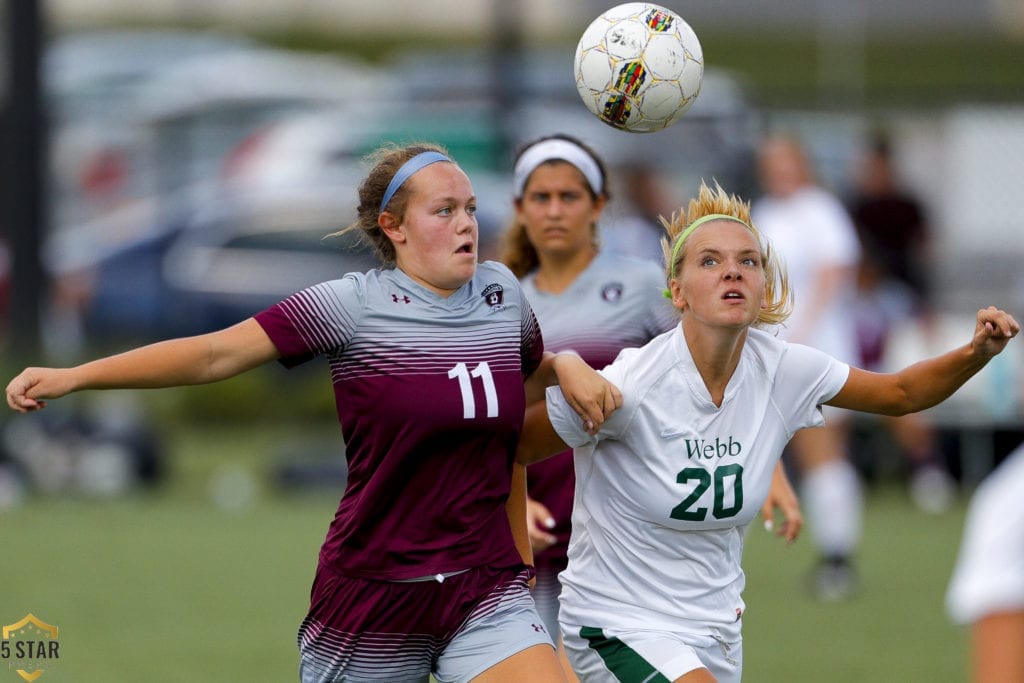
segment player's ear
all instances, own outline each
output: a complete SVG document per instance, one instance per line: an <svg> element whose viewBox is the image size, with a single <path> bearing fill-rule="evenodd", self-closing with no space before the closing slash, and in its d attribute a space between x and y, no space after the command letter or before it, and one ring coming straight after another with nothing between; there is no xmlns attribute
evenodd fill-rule
<svg viewBox="0 0 1024 683"><path fill-rule="evenodd" d="M606 197L603 195L598 195L593 202L593 209L591 210L592 222L592 230L596 233L598 229L597 225L606 203Z"/></svg>
<svg viewBox="0 0 1024 683"><path fill-rule="evenodd" d="M521 215L524 207L523 200L521 197L513 198L513 206L517 217Z"/></svg>
<svg viewBox="0 0 1024 683"><path fill-rule="evenodd" d="M393 242L405 242L405 236L401 228L401 223L396 216L389 211L384 210L380 213L377 220L378 225L389 239Z"/></svg>
<svg viewBox="0 0 1024 683"><path fill-rule="evenodd" d="M671 295L671 300L674 306L681 311L685 311L687 307L687 303L678 278L672 278L669 282L669 292Z"/></svg>

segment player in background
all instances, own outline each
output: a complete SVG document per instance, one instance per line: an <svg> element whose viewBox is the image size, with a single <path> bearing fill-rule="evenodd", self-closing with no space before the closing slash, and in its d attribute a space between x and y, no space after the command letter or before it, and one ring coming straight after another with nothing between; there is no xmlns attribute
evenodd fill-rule
<svg viewBox="0 0 1024 683"><path fill-rule="evenodd" d="M931 238L926 211L920 199L900 184L894 162L892 144L888 136L880 134L873 137L860 158L853 174L853 191L847 203L862 247L853 312L861 367L883 371L892 333L914 323L927 333L930 327L931 305L927 273ZM956 494L956 485L942 457L936 432L926 415L912 414L898 418L882 418L880 423L890 431L909 466L909 493L916 505L925 512L940 513L950 508Z"/></svg>
<svg viewBox="0 0 1024 683"><path fill-rule="evenodd" d="M544 354L539 327L515 277L501 263L477 263L478 233L475 196L468 176L438 147L427 145L381 149L359 191L358 219L344 230L359 231L376 249L384 267L312 286L234 326L210 334L161 342L66 369L27 368L7 385L7 404L20 413L44 408L47 400L85 389L150 388L207 383L228 378L276 358L289 367L323 355L328 362L348 460L348 484L320 552L309 611L299 630L300 679L305 683L347 680L427 683L430 673L445 681L564 681L562 669L526 585L532 573L516 549L508 511L514 453L527 400L541 398L544 385L560 378L594 428L616 404L615 391L577 356Z"/></svg>
<svg viewBox="0 0 1024 683"><path fill-rule="evenodd" d="M581 430L577 415L557 389L548 389L546 403L529 406L517 458L522 463L573 446L577 480L568 567L562 574L561 631L573 667L581 681L739 682L742 674L743 548L745 531L764 500L784 448L797 431L823 424L822 405L892 415L924 410L949 397L1020 332L1013 317L992 307L979 311L971 340L961 347L890 374L871 373L849 365L815 348L778 339L769 329L785 321L792 303L786 271L752 222L747 202L702 184L699 195L669 224L666 252L668 286L682 323L638 349L627 349L601 373L621 390L623 404L594 435Z"/></svg>
<svg viewBox="0 0 1024 683"><path fill-rule="evenodd" d="M606 164L591 148L572 136L551 134L522 146L514 163L514 219L504 235L502 259L518 277L543 331L548 350L575 352L596 369L612 363L623 348L641 346L678 323L678 314L664 295L664 270L652 261L619 255L602 246L598 223L609 199ZM539 610L552 634L558 634L559 573L566 568L575 480L571 450L528 467L528 523L538 581L533 592ZM771 504L780 507L795 531L800 523L799 506L780 466L779 489ZM767 520L773 508L764 510Z"/></svg>
<svg viewBox="0 0 1024 683"><path fill-rule="evenodd" d="M670 215L680 204L673 187L663 169L651 163L635 160L619 165L613 175L621 179L622 197L625 201L625 212L602 226L601 235L602 248L609 252L651 260L661 267L663 263L661 242L664 232L661 222L661 217Z"/></svg>
<svg viewBox="0 0 1024 683"><path fill-rule="evenodd" d="M891 278L907 288L915 309L922 312L929 308L930 302L928 274L931 239L927 213L921 200L901 184L894 163L892 142L887 135L879 133L870 140L863 153L854 172L854 187L848 203L851 216L864 248L865 257L870 255L873 263L885 278Z"/></svg>
<svg viewBox="0 0 1024 683"><path fill-rule="evenodd" d="M1002 683L1010 681L1024 681L1024 533L1024 495L1024 444L1007 457L977 488L969 506L959 553L947 594L947 608L954 621L970 626L970 682L975 683Z"/></svg>
<svg viewBox="0 0 1024 683"><path fill-rule="evenodd" d="M858 351L853 312L860 249L856 231L841 201L816 183L810 162L799 140L781 135L763 138L758 149L758 174L764 194L752 204L752 218L769 240L787 269L795 303L791 316L779 334L787 341L810 345L845 363L857 363ZM857 587L852 558L859 546L862 529L863 499L860 477L849 458L851 416L838 410L828 410L828 421L819 428L797 432L788 450L799 473L798 488L807 516L808 528L821 557L811 577L811 591L821 600L842 600L852 595Z"/></svg>

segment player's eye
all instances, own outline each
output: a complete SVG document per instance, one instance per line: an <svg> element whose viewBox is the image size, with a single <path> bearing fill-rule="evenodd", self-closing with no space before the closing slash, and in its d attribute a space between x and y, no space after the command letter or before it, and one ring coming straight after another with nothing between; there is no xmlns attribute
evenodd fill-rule
<svg viewBox="0 0 1024 683"><path fill-rule="evenodd" d="M700 261L701 265L706 266L716 265L718 262L717 258L710 256L705 256Z"/></svg>
<svg viewBox="0 0 1024 683"><path fill-rule="evenodd" d="M452 211L450 207L441 207L437 212L438 215L445 216L451 215Z"/></svg>
<svg viewBox="0 0 1024 683"><path fill-rule="evenodd" d="M470 215L475 215L477 211L477 207L475 204L471 204L466 206L466 212Z"/></svg>

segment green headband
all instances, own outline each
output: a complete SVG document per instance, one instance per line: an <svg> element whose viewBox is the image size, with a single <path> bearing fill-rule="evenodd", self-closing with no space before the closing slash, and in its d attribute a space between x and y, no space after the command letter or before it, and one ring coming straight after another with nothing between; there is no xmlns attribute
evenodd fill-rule
<svg viewBox="0 0 1024 683"><path fill-rule="evenodd" d="M672 251L670 264L671 268L670 273L673 278L675 275L676 263L679 251L682 245L689 235L698 227L706 223L716 220L727 220L737 222L750 229L750 226L744 221L734 216L715 213L717 214L710 214L700 217L684 229L680 236L675 240Z"/></svg>
<svg viewBox="0 0 1024 683"><path fill-rule="evenodd" d="M675 241L672 248L670 264L670 277L675 277L676 273L676 265L679 251L687 238L696 228L706 223L716 220L727 220L739 223L750 229L750 226L744 221L734 216L725 214L715 213L702 216L686 227ZM667 298L671 298L671 292L667 288L663 293Z"/></svg>

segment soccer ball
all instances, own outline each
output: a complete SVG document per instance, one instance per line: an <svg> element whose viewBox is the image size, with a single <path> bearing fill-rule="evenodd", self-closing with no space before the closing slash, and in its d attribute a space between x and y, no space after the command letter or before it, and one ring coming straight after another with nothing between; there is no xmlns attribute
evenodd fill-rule
<svg viewBox="0 0 1024 683"><path fill-rule="evenodd" d="M594 20L580 38L574 58L574 72L577 89L587 108L608 125L630 132L645 133L661 130L677 122L692 105L699 93L703 75L703 57L701 45L693 29L675 13L660 6L644 2L631 2L611 8Z"/></svg>

